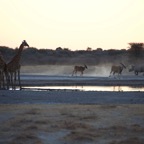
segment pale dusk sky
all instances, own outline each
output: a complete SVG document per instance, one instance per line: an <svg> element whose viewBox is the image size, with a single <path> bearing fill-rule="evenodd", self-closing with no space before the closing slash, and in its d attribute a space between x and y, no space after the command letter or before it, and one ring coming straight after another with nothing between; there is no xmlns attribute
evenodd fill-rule
<svg viewBox="0 0 144 144"><path fill-rule="evenodd" d="M86 50L88 46L94 49L100 48L105 49L127 49L129 45L127 44L130 42L144 42L144 0L0 0L0 46L7 46L11 48L15 48L19 46L23 40L26 40L31 47L41 48L56 49L57 47L68 48L71 50Z"/></svg>

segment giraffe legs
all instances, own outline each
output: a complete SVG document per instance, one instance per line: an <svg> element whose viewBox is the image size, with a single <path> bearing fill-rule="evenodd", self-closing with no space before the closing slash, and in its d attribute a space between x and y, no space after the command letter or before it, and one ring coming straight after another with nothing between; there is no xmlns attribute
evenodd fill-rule
<svg viewBox="0 0 144 144"><path fill-rule="evenodd" d="M2 71L0 71L0 89L2 89L3 81Z"/></svg>
<svg viewBox="0 0 144 144"><path fill-rule="evenodd" d="M20 89L21 91L21 86L20 73L20 68L18 71L18 80Z"/></svg>
<svg viewBox="0 0 144 144"><path fill-rule="evenodd" d="M7 77L7 81L8 85L7 83L8 87L8 89L10 85L13 91L15 88L15 73L11 72L9 72Z"/></svg>
<svg viewBox="0 0 144 144"><path fill-rule="evenodd" d="M10 76L10 84L12 88L13 90L14 88L14 84L13 77L13 73L11 71Z"/></svg>
<svg viewBox="0 0 144 144"><path fill-rule="evenodd" d="M4 71L0 71L0 89L8 89L7 86L7 78Z"/></svg>
<svg viewBox="0 0 144 144"><path fill-rule="evenodd" d="M10 80L9 76L7 72L5 72L5 77L6 85L6 89L9 90Z"/></svg>
<svg viewBox="0 0 144 144"><path fill-rule="evenodd" d="M12 87L15 91L17 85L18 85L20 90L21 90L21 86L20 73L20 69L19 69L13 73L12 80Z"/></svg>
<svg viewBox="0 0 144 144"><path fill-rule="evenodd" d="M7 75L6 73L7 76L6 77L7 81L6 79L7 83L7 88L8 90L10 86L12 90L15 90L18 85L20 90L21 90L21 86L20 73L20 69L15 70L17 71L11 72L7 72Z"/></svg>

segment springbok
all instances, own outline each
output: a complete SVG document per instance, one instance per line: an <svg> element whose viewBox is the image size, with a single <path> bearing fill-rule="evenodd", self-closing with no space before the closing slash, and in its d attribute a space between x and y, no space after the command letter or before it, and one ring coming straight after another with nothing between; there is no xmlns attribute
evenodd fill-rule
<svg viewBox="0 0 144 144"><path fill-rule="evenodd" d="M129 68L129 72L130 72L134 71L135 75L139 75L137 74L140 73L144 72L144 65L139 66L141 65L130 65ZM143 74L144 76L144 73Z"/></svg>
<svg viewBox="0 0 144 144"><path fill-rule="evenodd" d="M85 64L84 66L74 66L74 69L72 75L73 77L74 73L76 76L78 71L82 73L79 75L83 76L83 74L84 70L88 68Z"/></svg>
<svg viewBox="0 0 144 144"><path fill-rule="evenodd" d="M115 75L115 73L118 73L118 75L122 75L121 74L124 68L126 69L126 66L124 64L120 63L120 65L112 65L111 70L109 77L111 76L111 74Z"/></svg>

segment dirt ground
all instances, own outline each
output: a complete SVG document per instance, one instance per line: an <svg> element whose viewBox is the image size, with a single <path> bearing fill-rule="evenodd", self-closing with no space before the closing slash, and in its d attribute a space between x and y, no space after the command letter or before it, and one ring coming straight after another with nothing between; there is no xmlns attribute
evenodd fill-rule
<svg viewBox="0 0 144 144"><path fill-rule="evenodd" d="M90 105L56 104L38 104L40 105L32 104L0 104L0 144L75 144L73 143L80 144L143 144L144 140L144 105L139 104L115 105Z"/></svg>

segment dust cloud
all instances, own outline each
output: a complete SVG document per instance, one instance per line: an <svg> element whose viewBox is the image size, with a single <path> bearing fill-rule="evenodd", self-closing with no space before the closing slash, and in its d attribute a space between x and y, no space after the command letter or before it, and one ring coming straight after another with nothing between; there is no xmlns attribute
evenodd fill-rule
<svg viewBox="0 0 144 144"><path fill-rule="evenodd" d="M67 76L71 76L74 69L74 65L38 65L34 66L22 66L21 69L21 73L24 74L35 74L46 75L50 75ZM83 75L86 76L98 76L105 77L109 76L111 68L111 65L109 64L107 65L103 65L93 66L89 66L87 65L88 68L86 69L85 70ZM80 74L80 72L78 72L77 75L78 77Z"/></svg>

